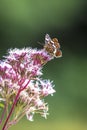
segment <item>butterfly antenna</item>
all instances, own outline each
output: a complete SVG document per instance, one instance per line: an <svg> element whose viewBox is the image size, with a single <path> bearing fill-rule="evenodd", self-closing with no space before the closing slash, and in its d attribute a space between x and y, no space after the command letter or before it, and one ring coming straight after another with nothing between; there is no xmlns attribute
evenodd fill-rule
<svg viewBox="0 0 87 130"><path fill-rule="evenodd" d="M44 46L44 44L39 42L36 42L39 44L43 46Z"/></svg>

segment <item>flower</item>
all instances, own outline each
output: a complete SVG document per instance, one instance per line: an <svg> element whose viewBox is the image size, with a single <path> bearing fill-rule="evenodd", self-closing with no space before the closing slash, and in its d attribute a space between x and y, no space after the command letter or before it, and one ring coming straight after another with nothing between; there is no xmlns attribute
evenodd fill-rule
<svg viewBox="0 0 87 130"><path fill-rule="evenodd" d="M57 58L62 56L62 53L60 49L60 45L58 41L58 39L54 38L52 40L48 34L46 34L45 39L45 44L43 48L43 49L38 50L38 49L27 48L17 49L18 48L13 49L9 49L7 54L8 55L4 56L4 60L0 61L0 107L2 107L4 109L1 116L0 123L2 123L3 118L4 120L4 115L6 115L6 119L3 127L2 130L6 130L11 126L15 124L25 115L26 115L27 119L31 121L35 120L34 119L34 114L39 113L42 117L47 118L47 115L49 115L48 110L48 104L49 103L45 102L44 98L49 95L54 96L52 95L56 92L54 88L53 81L48 80L46 79L42 79L43 72L42 71L43 67L47 62L51 60L55 57ZM11 116L11 121L10 119Z"/></svg>
<svg viewBox="0 0 87 130"><path fill-rule="evenodd" d="M48 54L45 50L46 49L36 50L38 49L26 48L20 49L14 48L16 49L12 49L8 50L8 52L7 56L4 56L4 60L2 61L0 61L0 103L1 101L5 102L6 106L13 105L11 104L15 104L15 108L13 107L14 108L13 119L13 123L15 119L15 122L19 120L19 118L26 114L28 120L33 121L33 117L35 113L39 113L42 116L46 118L46 117L48 114L48 106L46 102L45 104L44 98L45 96L52 95L55 91L53 87L52 82L49 80L43 80L41 77L43 73L42 74L42 69L43 67L46 63L54 58L53 56ZM9 122L8 124L13 124ZM17 99L15 98L16 96L17 98ZM18 98L17 96L18 94Z"/></svg>

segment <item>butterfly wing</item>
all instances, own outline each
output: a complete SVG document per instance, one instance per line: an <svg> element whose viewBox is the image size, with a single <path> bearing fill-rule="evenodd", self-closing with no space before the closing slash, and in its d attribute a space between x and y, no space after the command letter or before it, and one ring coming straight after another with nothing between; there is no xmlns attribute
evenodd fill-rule
<svg viewBox="0 0 87 130"><path fill-rule="evenodd" d="M47 44L51 42L51 38L50 38L49 34L46 34L45 37L45 44Z"/></svg>

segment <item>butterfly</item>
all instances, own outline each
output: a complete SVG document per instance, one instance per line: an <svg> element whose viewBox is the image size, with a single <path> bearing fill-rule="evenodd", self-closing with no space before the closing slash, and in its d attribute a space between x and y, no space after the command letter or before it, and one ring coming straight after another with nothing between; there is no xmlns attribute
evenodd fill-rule
<svg viewBox="0 0 87 130"><path fill-rule="evenodd" d="M44 49L51 55L57 58L62 56L62 51L60 49L60 45L57 38L50 39L52 38L48 35L50 34L46 34L45 36L45 40Z"/></svg>

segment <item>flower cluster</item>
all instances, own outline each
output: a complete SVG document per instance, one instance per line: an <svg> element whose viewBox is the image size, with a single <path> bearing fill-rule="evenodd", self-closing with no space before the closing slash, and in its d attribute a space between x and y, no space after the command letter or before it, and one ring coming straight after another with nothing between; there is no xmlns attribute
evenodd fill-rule
<svg viewBox="0 0 87 130"><path fill-rule="evenodd" d="M42 116L46 118L48 114L48 104L44 102L44 97L49 95L53 95L53 94L55 91L53 87L52 81L48 80L43 80L41 77L43 73L42 74L42 69L45 64L49 61L53 59L54 57L44 50L46 49L36 50L38 49L27 48L19 49L15 48L17 49L10 49L8 52L7 56L4 56L4 60L2 61L0 61L0 107L4 109L4 111L1 118L0 123L2 122L5 113L5 115L7 115L5 124L2 130L6 130L10 126L17 123L25 114L27 118L27 119L31 121L33 121L33 117L35 113L39 113ZM11 115L11 119L10 121L10 117Z"/></svg>

